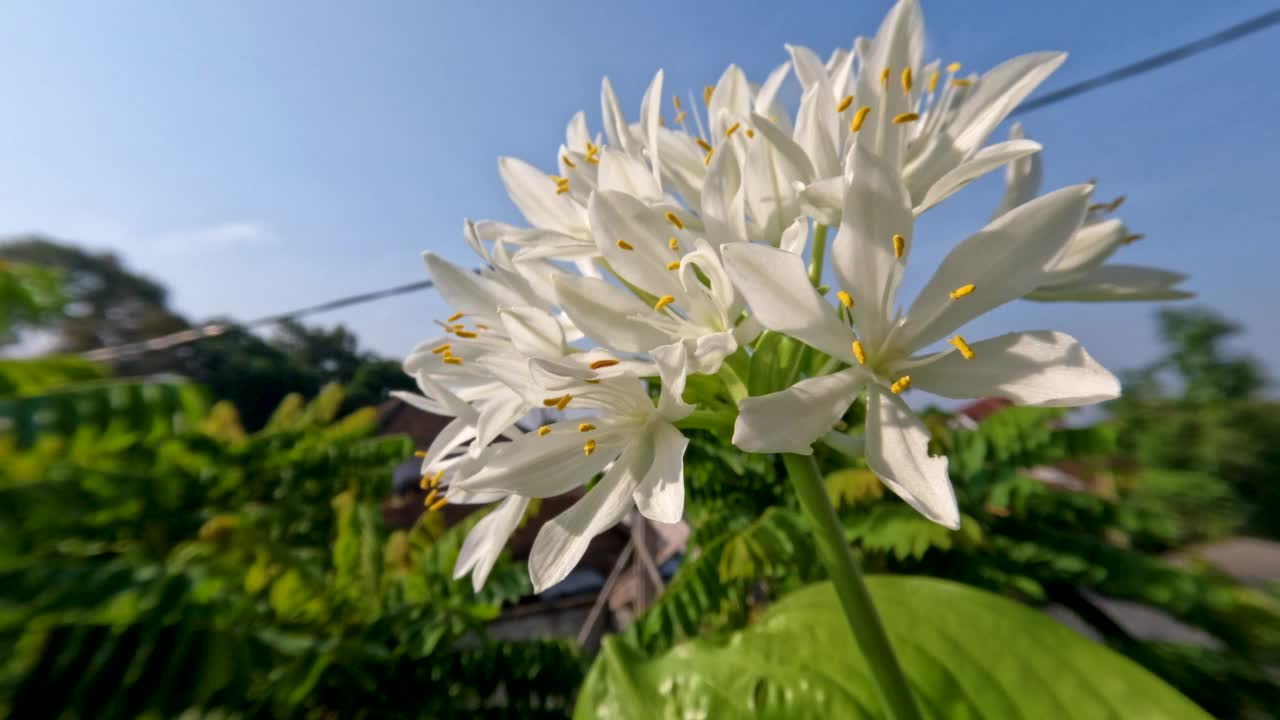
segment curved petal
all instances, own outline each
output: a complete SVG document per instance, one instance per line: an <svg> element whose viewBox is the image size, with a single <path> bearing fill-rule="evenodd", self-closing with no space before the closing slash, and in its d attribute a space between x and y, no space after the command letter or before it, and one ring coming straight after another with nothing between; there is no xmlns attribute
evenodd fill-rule
<svg viewBox="0 0 1280 720"><path fill-rule="evenodd" d="M1074 277L1099 266L1123 244L1129 231L1120 220L1110 219L1085 225L1074 234L1053 266L1054 275L1064 276L1070 274Z"/></svg>
<svg viewBox="0 0 1280 720"><path fill-rule="evenodd" d="M739 415L736 421L732 443L746 452L787 452L807 455L812 453L812 444L831 430L853 403L864 383L864 376L861 371L851 368L833 374L805 379L784 390L763 396L744 398L739 404Z"/></svg>
<svg viewBox="0 0 1280 720"><path fill-rule="evenodd" d="M541 592L563 580L580 561L592 538L618 523L633 506L633 494L640 476L651 463L651 451L646 448L629 447L605 475L574 505L543 525L534 541L529 558L529 569L535 592Z"/></svg>
<svg viewBox="0 0 1280 720"><path fill-rule="evenodd" d="M713 155L705 177L700 199L703 220L706 226L707 238L715 247L728 242L743 242L747 241L745 199L741 169L737 155L731 143L724 143Z"/></svg>
<svg viewBox="0 0 1280 720"><path fill-rule="evenodd" d="M817 177L831 177L840 174L841 158L839 152L839 117L833 104L832 93L824 73L819 82L804 93L797 115L794 139L804 148L812 163Z"/></svg>
<svg viewBox="0 0 1280 720"><path fill-rule="evenodd" d="M969 159L950 171L933 184L913 212L918 215L942 201L979 177L1003 165L1009 164L1011 168L1014 162L1039 152L1041 148L1040 144L1026 139L1008 141L986 147L980 150Z"/></svg>
<svg viewBox="0 0 1280 720"><path fill-rule="evenodd" d="M650 467L633 493L634 500L639 511L646 517L657 522L668 523L679 522L683 514L684 498L683 475L683 457L689 441L674 426L664 423L657 423L653 428L654 456Z"/></svg>
<svg viewBox="0 0 1280 720"><path fill-rule="evenodd" d="M1066 52L1037 52L1016 57L1004 62L981 76L973 90L958 107L950 123L950 129L956 148L966 154L978 148L996 127L1016 106L1065 61Z"/></svg>
<svg viewBox="0 0 1280 720"><path fill-rule="evenodd" d="M522 354L529 357L561 357L568 351L563 328L556 318L540 308L525 306L503 308L499 313L504 328L515 349Z"/></svg>
<svg viewBox="0 0 1280 720"><path fill-rule="evenodd" d="M786 251L756 244L735 244L722 247L726 270L737 288L747 300L755 316L764 327L788 335L846 362L855 362L851 347L853 332L839 318L834 310L817 292L810 282L801 257Z"/></svg>
<svg viewBox="0 0 1280 720"><path fill-rule="evenodd" d="M961 398L1002 397L1021 405L1048 407L1066 407L1090 404L1114 399L1120 395L1120 382L1101 365L1071 336L1053 331L1011 333L970 345L971 359L966 359L959 351L947 351L930 357L910 368L912 386L944 397Z"/></svg>
<svg viewBox="0 0 1280 720"><path fill-rule="evenodd" d="M635 154L636 150L627 123L621 110L615 93L609 80L606 76L602 81L601 95L602 113L602 122L609 145L619 149L628 154Z"/></svg>
<svg viewBox="0 0 1280 720"><path fill-rule="evenodd" d="M603 191L615 191L651 203L657 203L664 199L660 185L644 162L615 148L607 146L600 150L598 169L598 190Z"/></svg>
<svg viewBox="0 0 1280 720"><path fill-rule="evenodd" d="M544 435L529 433L499 447L477 472L454 483L461 489L468 491L499 490L531 497L543 498L561 494L584 484L616 457L626 441L619 433L599 432L589 436L578 430L579 420L570 420L548 425L549 432ZM584 451L585 440L596 439L597 446L589 456Z"/></svg>
<svg viewBox="0 0 1280 720"><path fill-rule="evenodd" d="M661 196L661 181L662 177L660 159L660 149L658 139L658 135L662 122L660 111L664 80L664 71L659 69L647 89L642 99L640 124L653 178Z"/></svg>
<svg viewBox="0 0 1280 720"><path fill-rule="evenodd" d="M809 235L809 222L807 218L801 217L791 224L781 237L779 248L803 258Z"/></svg>
<svg viewBox="0 0 1280 720"><path fill-rule="evenodd" d="M1039 153L1009 162L1005 175L1005 190L1000 202L992 216L993 219L1035 197L1040 192L1043 170L1041 158ZM1011 127L1009 133L1010 140L1022 139L1024 135L1021 123L1014 123Z"/></svg>
<svg viewBox="0 0 1280 720"><path fill-rule="evenodd" d="M750 84L742 70L735 65L730 65L721 76L714 89L707 108L710 141L714 144L719 144L729 124L745 120L751 110L752 93Z"/></svg>
<svg viewBox="0 0 1280 720"><path fill-rule="evenodd" d="M593 233L600 254L608 261L613 270L628 282L657 296L668 295L681 298L685 293L675 274L667 269L666 264L677 257L668 245L668 239L677 233L677 229L664 218L663 213L653 209L625 193L600 191L594 194L589 203L589 211Z"/></svg>
<svg viewBox="0 0 1280 720"><path fill-rule="evenodd" d="M650 353L658 369L661 378L658 413L671 422L682 419L692 412L693 406L684 402L682 398L687 381L688 367L688 357L682 343L675 343L656 348Z"/></svg>
<svg viewBox="0 0 1280 720"><path fill-rule="evenodd" d="M865 439L866 460L869 468L896 494L930 520L954 530L960 526L959 510L947 472L947 458L928 455L929 432L912 411L898 396L873 386L868 393Z"/></svg>
<svg viewBox="0 0 1280 720"><path fill-rule="evenodd" d="M466 314L493 316L499 306L523 304L518 294L490 279L459 267L430 252L423 252L423 258L435 288L452 308Z"/></svg>
<svg viewBox="0 0 1280 720"><path fill-rule="evenodd" d="M556 184L549 176L524 161L510 157L501 157L498 162L500 177L512 201L530 224L543 229L552 230L574 236L583 236L586 229L585 217L581 207L567 195L556 193Z"/></svg>
<svg viewBox="0 0 1280 720"><path fill-rule="evenodd" d="M477 523L467 535L459 551L452 578L459 579L470 572L472 576L472 585L475 592L480 592L491 570L507 541L518 525L528 505L529 499L513 495L504 500Z"/></svg>
<svg viewBox="0 0 1280 720"><path fill-rule="evenodd" d="M653 309L629 292L600 279L570 276L566 274L554 279L557 303L585 336L602 346L623 352L645 352L671 341L669 337L649 324L633 320L633 316L651 313Z"/></svg>
<svg viewBox="0 0 1280 720"><path fill-rule="evenodd" d="M974 318L996 307L1025 295L1045 282L1049 276L1045 268L1057 256L1083 220L1092 185L1076 185L1045 195L1002 215L976 234L963 241L948 254L908 311L894 341L898 347L908 349L924 347L940 339ZM953 292L962 287L970 291L953 297Z"/></svg>
<svg viewBox="0 0 1280 720"><path fill-rule="evenodd" d="M825 66L814 51L806 47L788 44L784 46L790 55L796 71L796 75L802 87L803 92L808 92L812 87L827 79L827 71Z"/></svg>
<svg viewBox="0 0 1280 720"><path fill-rule="evenodd" d="M1100 266L1079 279L1066 283L1042 287L1027 295L1028 299L1039 301L1143 301L1184 299L1194 297L1194 293L1174 287L1186 279L1185 274L1146 267L1116 264Z"/></svg>

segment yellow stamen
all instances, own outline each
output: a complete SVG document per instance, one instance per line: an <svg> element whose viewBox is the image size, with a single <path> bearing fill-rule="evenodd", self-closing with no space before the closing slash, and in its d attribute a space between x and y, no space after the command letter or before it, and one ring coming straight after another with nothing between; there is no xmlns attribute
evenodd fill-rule
<svg viewBox="0 0 1280 720"><path fill-rule="evenodd" d="M584 444L583 449L584 455L588 456L592 454L596 448L596 441L593 439L589 439Z"/></svg>
<svg viewBox="0 0 1280 720"><path fill-rule="evenodd" d="M554 175L549 176L557 185L562 184L567 184L569 179Z"/></svg>
<svg viewBox="0 0 1280 720"><path fill-rule="evenodd" d="M899 394L903 391L910 387L911 381L909 374L901 377L890 386L890 391L895 394Z"/></svg>
<svg viewBox="0 0 1280 720"><path fill-rule="evenodd" d="M447 504L447 498L441 498L438 500L428 508L428 512L437 512Z"/></svg>
<svg viewBox="0 0 1280 720"><path fill-rule="evenodd" d="M578 432L589 432L597 428L593 425L585 422L578 425Z"/></svg>
<svg viewBox="0 0 1280 720"><path fill-rule="evenodd" d="M466 339L472 339L478 336L475 332L460 329L453 332L458 337Z"/></svg>
<svg viewBox="0 0 1280 720"><path fill-rule="evenodd" d="M660 311L667 305L674 301L674 297L670 295L663 295L658 299L654 305L654 311Z"/></svg>
<svg viewBox="0 0 1280 720"><path fill-rule="evenodd" d="M556 396L554 397L547 398L542 401L545 407L558 407L560 403L566 396Z"/></svg>
<svg viewBox="0 0 1280 720"><path fill-rule="evenodd" d="M712 151L712 146L700 138L694 138L695 143L705 152L708 153Z"/></svg>
<svg viewBox="0 0 1280 720"><path fill-rule="evenodd" d="M559 195L567 193L571 190L570 189L567 184L565 185L561 185L556 188L556 194Z"/></svg>
<svg viewBox="0 0 1280 720"><path fill-rule="evenodd" d="M974 353L970 347L960 335L957 335L947 341L950 344L956 348L965 360L970 360L974 358Z"/></svg>
<svg viewBox="0 0 1280 720"><path fill-rule="evenodd" d="M575 163L567 156L562 156L561 160L568 168L572 168L576 167Z"/></svg>
<svg viewBox="0 0 1280 720"><path fill-rule="evenodd" d="M887 82L891 72L891 69L888 67L884 67L880 75L880 79L881 87L883 88L887 86Z"/></svg>
<svg viewBox="0 0 1280 720"><path fill-rule="evenodd" d="M905 252L905 238L899 234L892 235L892 240L895 259L901 259Z"/></svg>
<svg viewBox="0 0 1280 720"><path fill-rule="evenodd" d="M459 365L463 364L463 359L455 356L448 356L443 358L442 362L446 364L455 365Z"/></svg>
<svg viewBox="0 0 1280 720"><path fill-rule="evenodd" d="M678 111L681 109L681 104L680 99L678 95L673 95L672 100L674 108Z"/></svg>
<svg viewBox="0 0 1280 720"><path fill-rule="evenodd" d="M484 330L489 330L490 328L489 326L481 323L476 323L475 326L477 331Z"/></svg>
<svg viewBox="0 0 1280 720"><path fill-rule="evenodd" d="M438 495L438 490L434 489L431 489L427 496L424 499L424 505L430 506L437 497Z"/></svg>
<svg viewBox="0 0 1280 720"><path fill-rule="evenodd" d="M946 71L949 73L954 73L959 71L962 67L961 63L957 62L952 62L946 66Z"/></svg>
<svg viewBox="0 0 1280 720"><path fill-rule="evenodd" d="M846 308L852 308L854 304L852 297L848 293L843 290L838 290L836 295L841 304Z"/></svg>
<svg viewBox="0 0 1280 720"><path fill-rule="evenodd" d="M686 112L681 110L674 115L674 123L679 124L683 124L686 117Z"/></svg>
<svg viewBox="0 0 1280 720"><path fill-rule="evenodd" d="M740 128L740 122L735 122L726 129L725 133L726 137L729 137Z"/></svg>
<svg viewBox="0 0 1280 720"><path fill-rule="evenodd" d="M420 458L425 458L426 456L426 452L424 451L419 450L414 452L414 456Z"/></svg>
<svg viewBox="0 0 1280 720"><path fill-rule="evenodd" d="M895 124L904 124L918 120L920 114L913 112L909 112L907 113L903 113L895 116L892 121Z"/></svg>
<svg viewBox="0 0 1280 720"><path fill-rule="evenodd" d="M975 285L971 283L960 286L949 293L950 299L960 299L972 293L975 289Z"/></svg>
<svg viewBox="0 0 1280 720"><path fill-rule="evenodd" d="M684 226L681 220L673 212L667 211L664 216L668 222L678 229L683 229Z"/></svg>
<svg viewBox="0 0 1280 720"><path fill-rule="evenodd" d="M709 105L714 91L714 86L708 85L704 87L703 92L704 104Z"/></svg>
<svg viewBox="0 0 1280 720"><path fill-rule="evenodd" d="M1130 244L1142 239L1146 236L1143 234L1131 234L1123 237L1121 241L1124 244Z"/></svg>
<svg viewBox="0 0 1280 720"><path fill-rule="evenodd" d="M749 139L753 139L755 135L755 133L753 129L749 128L747 128L744 132Z"/></svg>
<svg viewBox="0 0 1280 720"><path fill-rule="evenodd" d="M854 340L852 343L852 350L857 362L861 365L865 364L866 359L864 350L859 340Z"/></svg>
<svg viewBox="0 0 1280 720"><path fill-rule="evenodd" d="M446 322L453 323L465 316L463 312L457 312L452 315L446 319Z"/></svg>
<svg viewBox="0 0 1280 720"><path fill-rule="evenodd" d="M430 478L429 484L432 489L437 488L445 470L439 468Z"/></svg>
<svg viewBox="0 0 1280 720"><path fill-rule="evenodd" d="M908 94L912 88L913 84L912 71L910 67L905 68L901 74L901 84L904 94Z"/></svg>
<svg viewBox="0 0 1280 720"><path fill-rule="evenodd" d="M662 116L659 114L657 119L659 127L665 127L665 122Z"/></svg>
<svg viewBox="0 0 1280 720"><path fill-rule="evenodd" d="M870 111L870 106L861 106L855 113L850 124L850 132L857 132L861 127Z"/></svg>
<svg viewBox="0 0 1280 720"><path fill-rule="evenodd" d="M951 78L949 82L954 86L964 88L969 87L972 83L971 79L963 78Z"/></svg>
<svg viewBox="0 0 1280 720"><path fill-rule="evenodd" d="M551 432L551 428L548 426L543 426L538 428L537 432L538 436L545 436Z"/></svg>
<svg viewBox="0 0 1280 720"><path fill-rule="evenodd" d="M448 353L451 348L450 344L446 343L436 347L431 350L432 354L437 354Z"/></svg>
<svg viewBox="0 0 1280 720"><path fill-rule="evenodd" d="M854 99L854 95L846 95L837 103L836 109L838 113L844 112L846 110L850 107Z"/></svg>
<svg viewBox="0 0 1280 720"><path fill-rule="evenodd" d="M589 364L589 369L595 370L618 365L621 361L614 359L600 359Z"/></svg>
<svg viewBox="0 0 1280 720"><path fill-rule="evenodd" d="M676 261L672 261L667 264L666 267L669 271L675 271L680 268L681 262L677 260Z"/></svg>
<svg viewBox="0 0 1280 720"><path fill-rule="evenodd" d="M670 249L674 251L678 251L679 247L677 238L675 236L671 236L668 240L668 245Z"/></svg>
<svg viewBox="0 0 1280 720"><path fill-rule="evenodd" d="M713 156L713 151L708 150L704 157L704 166L708 166Z"/></svg>
<svg viewBox="0 0 1280 720"><path fill-rule="evenodd" d="M928 83L928 92L931 94L935 92L940 75L940 73L936 70L931 73Z"/></svg>
<svg viewBox="0 0 1280 720"><path fill-rule="evenodd" d="M572 394L565 394L558 400L555 406L557 410L562 411L565 409L572 399Z"/></svg>
<svg viewBox="0 0 1280 720"><path fill-rule="evenodd" d="M1126 199L1126 195L1118 195L1108 206L1108 211L1113 212L1117 209L1124 203Z"/></svg>
<svg viewBox="0 0 1280 720"><path fill-rule="evenodd" d="M631 251L635 248L629 243L621 239L616 240L616 245L620 250Z"/></svg>

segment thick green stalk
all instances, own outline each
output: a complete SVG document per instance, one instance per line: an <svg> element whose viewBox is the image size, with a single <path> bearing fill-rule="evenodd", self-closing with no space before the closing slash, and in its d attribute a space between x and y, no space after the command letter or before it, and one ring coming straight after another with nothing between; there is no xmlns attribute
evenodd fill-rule
<svg viewBox="0 0 1280 720"><path fill-rule="evenodd" d="M816 463L811 456L784 454L783 459L802 508L812 522L818 546L856 642L868 665L877 688L882 707L890 720L920 720L921 716L903 671L897 660L864 582L856 560L847 543L838 517L828 497Z"/></svg>
<svg viewBox="0 0 1280 720"><path fill-rule="evenodd" d="M811 259L808 272L811 283L815 286L820 285L823 272L828 226L819 224L814 228Z"/></svg>

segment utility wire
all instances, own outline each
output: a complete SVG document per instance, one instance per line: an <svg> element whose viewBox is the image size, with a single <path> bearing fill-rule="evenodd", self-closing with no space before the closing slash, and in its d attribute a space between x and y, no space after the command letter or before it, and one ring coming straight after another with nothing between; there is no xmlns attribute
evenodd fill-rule
<svg viewBox="0 0 1280 720"><path fill-rule="evenodd" d="M1010 115L1021 115L1174 63L1235 41L1280 23L1280 8L1257 16L1213 34L1021 103ZM86 359L103 361L167 348L224 333L228 328L228 324L216 322L138 342L100 348L83 354ZM275 324L310 315L427 289L433 284L428 280L340 298L294 310L258 318L242 325L249 328Z"/></svg>

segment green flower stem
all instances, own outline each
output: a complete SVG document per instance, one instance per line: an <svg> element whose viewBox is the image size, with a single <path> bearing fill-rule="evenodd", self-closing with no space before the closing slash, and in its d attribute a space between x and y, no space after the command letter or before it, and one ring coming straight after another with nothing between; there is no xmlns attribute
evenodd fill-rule
<svg viewBox="0 0 1280 720"><path fill-rule="evenodd" d="M812 284L816 287L821 283L826 246L828 227L822 224L817 224L814 228L811 260L808 272Z"/></svg>
<svg viewBox="0 0 1280 720"><path fill-rule="evenodd" d="M700 408L694 410L691 414L676 423L677 427L682 430L691 429L703 429L718 432L732 432L736 414L731 410L718 411Z"/></svg>
<svg viewBox="0 0 1280 720"><path fill-rule="evenodd" d="M724 383L726 388L735 404L750 395L747 386L738 373L729 362L723 362L717 374Z"/></svg>
<svg viewBox="0 0 1280 720"><path fill-rule="evenodd" d="M841 524L829 499L816 463L811 456L784 454L783 459L801 506L812 522L819 549L839 597L845 616L874 679L883 709L890 720L920 720L921 716L903 671L897 660L864 582L857 563L846 541Z"/></svg>

